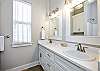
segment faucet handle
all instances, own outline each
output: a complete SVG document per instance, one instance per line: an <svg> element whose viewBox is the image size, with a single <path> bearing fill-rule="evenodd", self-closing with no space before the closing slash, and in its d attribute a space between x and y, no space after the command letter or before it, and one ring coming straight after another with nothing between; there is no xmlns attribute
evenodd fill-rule
<svg viewBox="0 0 100 71"><path fill-rule="evenodd" d="M86 49L84 49L89 47L83 47L83 52L86 52Z"/></svg>
<svg viewBox="0 0 100 71"><path fill-rule="evenodd" d="M80 49L79 44L74 45L77 46L77 50L80 51Z"/></svg>
<svg viewBox="0 0 100 71"><path fill-rule="evenodd" d="M89 47L85 47L83 48L87 48Z"/></svg>
<svg viewBox="0 0 100 71"><path fill-rule="evenodd" d="M48 39L50 44L51 42L52 44L52 39Z"/></svg>

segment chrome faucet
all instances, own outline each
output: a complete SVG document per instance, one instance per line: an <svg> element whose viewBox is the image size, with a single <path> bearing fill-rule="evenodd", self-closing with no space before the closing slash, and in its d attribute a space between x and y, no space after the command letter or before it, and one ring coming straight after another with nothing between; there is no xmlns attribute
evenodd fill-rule
<svg viewBox="0 0 100 71"><path fill-rule="evenodd" d="M48 39L49 43L52 43L52 39Z"/></svg>
<svg viewBox="0 0 100 71"><path fill-rule="evenodd" d="M86 49L84 49L89 47L83 47L83 52L87 53L86 52Z"/></svg>
<svg viewBox="0 0 100 71"><path fill-rule="evenodd" d="M77 50L85 53L87 51L84 49L89 47L82 47L82 44L80 43L76 44L78 45L74 45L77 46Z"/></svg>
<svg viewBox="0 0 100 71"><path fill-rule="evenodd" d="M81 47L82 48L80 43L76 44L78 45L74 45L77 46L77 50L80 51L81 51Z"/></svg>

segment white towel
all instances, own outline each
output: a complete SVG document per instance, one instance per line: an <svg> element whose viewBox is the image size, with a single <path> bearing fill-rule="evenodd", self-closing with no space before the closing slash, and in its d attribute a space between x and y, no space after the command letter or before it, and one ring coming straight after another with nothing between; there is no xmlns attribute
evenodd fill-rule
<svg viewBox="0 0 100 71"><path fill-rule="evenodd" d="M4 36L0 36L0 51L4 51Z"/></svg>

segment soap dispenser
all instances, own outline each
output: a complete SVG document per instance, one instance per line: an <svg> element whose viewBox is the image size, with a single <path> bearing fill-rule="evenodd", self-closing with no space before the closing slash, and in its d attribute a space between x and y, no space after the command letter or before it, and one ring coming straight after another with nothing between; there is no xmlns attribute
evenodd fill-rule
<svg viewBox="0 0 100 71"><path fill-rule="evenodd" d="M54 36L57 37L57 28L54 28Z"/></svg>
<svg viewBox="0 0 100 71"><path fill-rule="evenodd" d="M45 31L43 26L42 25L41 30L40 36L41 40L44 40L45 38Z"/></svg>

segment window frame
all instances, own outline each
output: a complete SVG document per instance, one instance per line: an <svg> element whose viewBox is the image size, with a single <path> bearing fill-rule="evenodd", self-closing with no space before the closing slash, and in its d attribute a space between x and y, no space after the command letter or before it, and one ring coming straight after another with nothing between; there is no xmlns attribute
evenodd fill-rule
<svg viewBox="0 0 100 71"><path fill-rule="evenodd" d="M27 39L27 42L14 42L14 39L12 35L12 41L13 41L12 43L12 47L23 47L23 46L29 46L33 44L33 42L32 42L32 3L23 0L13 0L13 1L18 1L18 2L21 2L26 4L30 4L31 5L31 22L18 21L14 20L14 18L13 18L13 25L14 25L14 22L18 22L19 25L20 23L24 24L25 23L27 25L27 24L31 26L31 29L30 32L31 32L30 36L31 35L31 41L29 43ZM15 30L13 29L12 33ZM14 17L12 16L12 17ZM13 33L13 34L15 34ZM12 8L13 9L13 8ZM12 12L13 13L13 12ZM16 24L16 23L15 23ZM27 38L28 39L28 38Z"/></svg>

